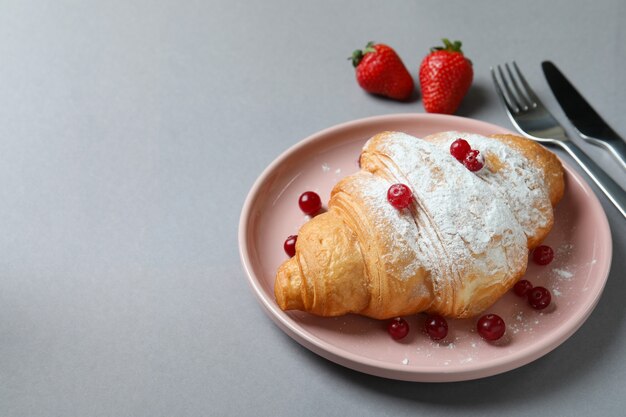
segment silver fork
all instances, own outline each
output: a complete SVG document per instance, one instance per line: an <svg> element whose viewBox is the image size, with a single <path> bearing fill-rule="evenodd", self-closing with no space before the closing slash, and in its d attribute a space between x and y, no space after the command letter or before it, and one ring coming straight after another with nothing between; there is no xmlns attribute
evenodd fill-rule
<svg viewBox="0 0 626 417"><path fill-rule="evenodd" d="M626 219L626 192L614 181L573 142L568 137L564 129L543 104L529 85L514 61L512 65L515 75L508 63L504 64L505 72L500 65L491 68L491 73L497 93L503 101L510 119L513 124L520 133L532 139L542 143L559 146L563 149L576 161L621 213Z"/></svg>

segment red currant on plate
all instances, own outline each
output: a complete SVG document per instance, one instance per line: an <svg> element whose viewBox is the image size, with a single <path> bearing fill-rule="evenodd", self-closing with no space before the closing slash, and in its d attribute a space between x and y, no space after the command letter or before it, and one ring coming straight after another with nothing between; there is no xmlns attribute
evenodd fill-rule
<svg viewBox="0 0 626 417"><path fill-rule="evenodd" d="M462 162L468 153L471 149L471 147L467 141L461 138L457 138L450 146L450 152L453 157L459 161Z"/></svg>
<svg viewBox="0 0 626 417"><path fill-rule="evenodd" d="M544 309L550 304L551 300L551 295L548 289L538 286L533 288L529 291L527 295L529 304L535 309L539 310Z"/></svg>
<svg viewBox="0 0 626 417"><path fill-rule="evenodd" d="M476 172L483 168L484 164L484 159L478 150L470 150L466 155L463 161L464 166L469 170L473 172Z"/></svg>
<svg viewBox="0 0 626 417"><path fill-rule="evenodd" d="M299 207L305 214L310 215L316 214L321 208L321 200L318 194L314 192L310 191L305 191L299 198Z"/></svg>
<svg viewBox="0 0 626 417"><path fill-rule="evenodd" d="M409 331L409 327L408 322L404 319L399 317L392 320L388 323L387 330L390 336L395 340L399 340L407 336Z"/></svg>
<svg viewBox="0 0 626 417"><path fill-rule="evenodd" d="M554 253L553 249L549 246L545 245L539 245L533 252L533 258L534 262L540 265L547 265L552 261L554 257Z"/></svg>
<svg viewBox="0 0 626 417"><path fill-rule="evenodd" d="M429 315L426 319L424 326L426 333L435 341L443 339L447 336L448 332L448 325L446 320L442 317L438 315Z"/></svg>
<svg viewBox="0 0 626 417"><path fill-rule="evenodd" d="M481 317L480 318L477 323L477 330L480 335L485 339L489 341L494 341L499 339L505 334L506 326L504 320L499 316L495 314L488 314Z"/></svg>
<svg viewBox="0 0 626 417"><path fill-rule="evenodd" d="M532 283L530 281L526 280L520 280L514 285L513 290L515 294L521 297L523 297L527 295L528 291L530 291L533 287Z"/></svg>
<svg viewBox="0 0 626 417"><path fill-rule="evenodd" d="M286 253L289 257L293 257L294 256L296 251L295 248L297 239L297 235L291 235L285 240L284 245L284 249Z"/></svg>
<svg viewBox="0 0 626 417"><path fill-rule="evenodd" d="M387 194L387 198L391 205L397 209L403 209L408 207L411 203L413 197L412 193L410 189L407 185L403 184L393 184L388 190Z"/></svg>

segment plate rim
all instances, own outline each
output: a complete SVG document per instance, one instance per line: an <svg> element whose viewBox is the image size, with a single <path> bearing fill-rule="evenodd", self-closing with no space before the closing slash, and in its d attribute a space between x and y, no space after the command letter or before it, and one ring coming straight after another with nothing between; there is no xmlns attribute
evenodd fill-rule
<svg viewBox="0 0 626 417"><path fill-rule="evenodd" d="M240 259L248 281L264 311L278 327L301 345L326 359L351 369L368 374L391 379L418 382L451 382L471 380L495 375L518 368L536 360L553 350L569 339L585 322L594 310L604 290L609 275L612 262L613 248L611 231L607 216L598 198L586 181L564 161L561 161L568 177L576 181L600 214L601 223L598 227L607 231L607 248L609 253L606 257L605 265L597 265L604 272L599 287L585 310L580 313L575 321L569 320L548 335L532 345L533 349L526 349L518 353L493 360L486 365L482 363L464 365L462 370L456 369L447 372L439 366L414 368L361 356L345 349L337 347L295 326L291 317L268 299L253 271L248 248L249 224L251 209L259 196L259 191L276 168L297 151L342 130L358 127L368 124L391 123L395 120L405 122L411 119L431 119L437 121L453 121L457 123L472 123L500 133L518 134L505 128L488 122L454 115L411 113L401 113L366 117L344 122L325 128L310 135L290 146L276 157L255 180L244 201L239 221L238 238Z"/></svg>

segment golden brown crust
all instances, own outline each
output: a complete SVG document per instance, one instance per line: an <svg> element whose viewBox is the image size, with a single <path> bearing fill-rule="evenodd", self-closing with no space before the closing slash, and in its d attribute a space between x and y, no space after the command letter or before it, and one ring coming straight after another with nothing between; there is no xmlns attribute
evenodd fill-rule
<svg viewBox="0 0 626 417"><path fill-rule="evenodd" d="M368 305L370 295L365 280L364 264L354 233L347 228L339 216L327 212L317 216L301 228L296 245L296 256L283 264L279 270L275 287L276 298L282 309L303 309L322 316L335 316L348 313L352 309L360 311Z"/></svg>

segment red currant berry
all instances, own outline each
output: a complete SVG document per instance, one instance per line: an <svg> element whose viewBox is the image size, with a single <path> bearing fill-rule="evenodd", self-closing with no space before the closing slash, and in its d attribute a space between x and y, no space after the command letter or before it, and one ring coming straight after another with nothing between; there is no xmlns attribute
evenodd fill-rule
<svg viewBox="0 0 626 417"><path fill-rule="evenodd" d="M528 291L530 291L533 287L532 283L530 281L526 280L520 280L514 285L513 290L515 294L521 297L523 297L527 295Z"/></svg>
<svg viewBox="0 0 626 417"><path fill-rule="evenodd" d="M471 147L467 141L461 138L457 138L450 146L450 152L453 157L459 161L462 162L468 153L471 149Z"/></svg>
<svg viewBox="0 0 626 417"><path fill-rule="evenodd" d="M533 288L529 291L527 295L529 304L535 309L539 310L544 309L550 304L551 300L551 295L548 289L539 286Z"/></svg>
<svg viewBox="0 0 626 417"><path fill-rule="evenodd" d="M394 319L388 323L387 330L390 336L395 340L399 340L407 336L409 330L409 326L407 321L399 317Z"/></svg>
<svg viewBox="0 0 626 417"><path fill-rule="evenodd" d="M306 214L311 215L316 214L321 208L321 200L318 194L311 191L307 191L302 194L299 198L299 206L302 211Z"/></svg>
<svg viewBox="0 0 626 417"><path fill-rule="evenodd" d="M477 329L479 334L485 339L490 341L494 341L500 339L504 335L506 328L505 323L502 318L495 314L488 314L483 316L478 320L477 325Z"/></svg>
<svg viewBox="0 0 626 417"><path fill-rule="evenodd" d="M388 189L387 198L391 205L398 209L403 209L408 207L411 203L413 196L411 191L409 187L403 184L394 184Z"/></svg>
<svg viewBox="0 0 626 417"><path fill-rule="evenodd" d="M297 239L297 235L291 235L285 240L284 245L284 249L286 253L289 257L293 257L294 256L296 251L295 248Z"/></svg>
<svg viewBox="0 0 626 417"><path fill-rule="evenodd" d="M478 150L470 150L466 155L463 161L464 166L469 170L473 172L476 172L483 168L484 164L484 159Z"/></svg>
<svg viewBox="0 0 626 417"><path fill-rule="evenodd" d="M424 326L426 331L430 338L436 341L443 339L447 336L448 330L448 325L446 320L442 317L438 315L429 315L426 320Z"/></svg>
<svg viewBox="0 0 626 417"><path fill-rule="evenodd" d="M547 265L553 260L554 256L554 252L552 248L545 245L541 245L534 249L533 258L534 262L540 265Z"/></svg>

